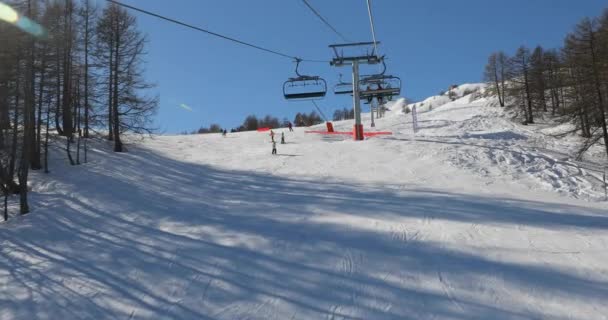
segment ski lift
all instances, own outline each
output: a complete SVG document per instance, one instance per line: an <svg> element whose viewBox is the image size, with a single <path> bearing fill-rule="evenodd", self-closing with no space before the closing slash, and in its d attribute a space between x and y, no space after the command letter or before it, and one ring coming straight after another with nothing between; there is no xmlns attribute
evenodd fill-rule
<svg viewBox="0 0 608 320"><path fill-rule="evenodd" d="M296 59L296 64L297 62L295 72L298 77L290 78L283 84L283 91L285 99L290 100L318 100L324 98L327 92L327 84L325 80L318 76L313 76L301 75L298 71L299 65L302 60L300 59Z"/></svg>
<svg viewBox="0 0 608 320"><path fill-rule="evenodd" d="M339 82L335 85L334 90L334 94L339 95L347 94L352 95L353 93L353 87L352 83L342 81L342 74L340 74L340 78Z"/></svg>
<svg viewBox="0 0 608 320"><path fill-rule="evenodd" d="M368 76L364 76L360 81L361 87L366 89L360 90L360 98L369 100L375 98L386 99L391 102L393 96L401 94L401 80L399 77L390 75L385 75L386 67L384 60L382 60L383 67L383 71L379 74Z"/></svg>
<svg viewBox="0 0 608 320"><path fill-rule="evenodd" d="M400 77L384 75L379 77L373 76L375 78L367 78L360 82L366 88L360 91L360 95L361 99L376 98L385 98L391 102L393 96L400 95L401 91L401 81Z"/></svg>

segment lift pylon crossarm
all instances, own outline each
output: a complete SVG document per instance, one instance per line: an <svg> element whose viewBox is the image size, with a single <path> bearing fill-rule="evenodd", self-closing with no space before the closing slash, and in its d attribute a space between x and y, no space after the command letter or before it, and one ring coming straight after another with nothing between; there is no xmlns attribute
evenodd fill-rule
<svg viewBox="0 0 608 320"><path fill-rule="evenodd" d="M357 43L351 43L335 44L329 45L329 48L336 50L336 48L352 47L361 46L369 46L378 45L381 43L379 42L359 42Z"/></svg>
<svg viewBox="0 0 608 320"><path fill-rule="evenodd" d="M352 47L377 46L381 42L360 42L358 43L334 44L329 46L334 52L335 58L331 60L329 65L339 67L347 65L352 65L353 61L358 61L359 63L374 64L380 63L384 58L377 55L374 49L372 49L372 53L367 53L364 55L354 56L350 56L346 57L343 52L339 52L338 49L342 49Z"/></svg>
<svg viewBox="0 0 608 320"><path fill-rule="evenodd" d="M381 58L371 55L364 55L366 56L346 57L338 57L331 60L329 65L338 67L350 65L355 61L362 63L371 64L369 65L377 64L381 62Z"/></svg>

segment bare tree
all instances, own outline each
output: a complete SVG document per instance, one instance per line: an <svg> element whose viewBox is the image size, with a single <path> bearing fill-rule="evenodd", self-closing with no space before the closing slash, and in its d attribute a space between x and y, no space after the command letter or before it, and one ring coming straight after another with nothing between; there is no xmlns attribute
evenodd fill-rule
<svg viewBox="0 0 608 320"><path fill-rule="evenodd" d="M524 124L530 124L534 123L533 108L533 101L531 89L530 74L530 52L526 47L522 46L517 51L514 57L509 60L509 69L508 76L510 80L509 96L511 96L521 106L525 116Z"/></svg>
<svg viewBox="0 0 608 320"><path fill-rule="evenodd" d="M502 52L497 52L491 54L486 65L484 75L484 80L491 84L491 87L498 97L500 106L503 107L505 106L505 89L507 61L506 55Z"/></svg>
<svg viewBox="0 0 608 320"><path fill-rule="evenodd" d="M97 37L101 50L110 54L101 54L98 58L101 63L108 66L107 79L110 131L116 152L124 152L121 136L124 132L146 133L151 132L151 118L156 111L158 104L158 97L147 97L144 92L154 87L143 79L142 67L146 38L136 28L136 19L125 10L116 5L111 5L103 11L97 26Z"/></svg>

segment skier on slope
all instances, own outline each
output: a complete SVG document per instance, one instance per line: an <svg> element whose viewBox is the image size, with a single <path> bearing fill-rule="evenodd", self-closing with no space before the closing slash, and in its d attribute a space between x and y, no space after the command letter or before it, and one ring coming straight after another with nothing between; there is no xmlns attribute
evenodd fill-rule
<svg viewBox="0 0 608 320"><path fill-rule="evenodd" d="M281 134L281 144L285 144L286 143L285 140L285 136L283 131Z"/></svg>
<svg viewBox="0 0 608 320"><path fill-rule="evenodd" d="M272 154L275 155L277 154L276 143L273 139L272 144Z"/></svg>
<svg viewBox="0 0 608 320"><path fill-rule="evenodd" d="M273 143L275 142L274 137L275 134L273 130L270 130L270 134L269 134Z"/></svg>
<svg viewBox="0 0 608 320"><path fill-rule="evenodd" d="M293 127L291 122L288 122L288 127L290 132L293 132Z"/></svg>

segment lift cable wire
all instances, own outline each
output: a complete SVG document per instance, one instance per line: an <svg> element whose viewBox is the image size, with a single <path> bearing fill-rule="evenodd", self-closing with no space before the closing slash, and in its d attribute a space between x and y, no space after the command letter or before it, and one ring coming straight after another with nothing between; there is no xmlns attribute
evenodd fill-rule
<svg viewBox="0 0 608 320"><path fill-rule="evenodd" d="M311 100L311 101L319 112L326 122L329 122L328 118L325 115L314 100Z"/></svg>
<svg viewBox="0 0 608 320"><path fill-rule="evenodd" d="M371 0L367 0L367 4L368 12L370 23L373 40L374 44L375 52L376 56L379 56L379 51L378 53L377 45L375 29L372 11L371 4Z"/></svg>
<svg viewBox="0 0 608 320"><path fill-rule="evenodd" d="M345 42L349 42L346 37L330 24L327 19L324 18L308 1L309 0L302 0L307 7L328 27Z"/></svg>
<svg viewBox="0 0 608 320"><path fill-rule="evenodd" d="M283 53L256 45L217 33L198 27L167 17L142 9L129 5L120 2L115 0L106 0L106 1L128 9L142 13L147 15L192 29L217 37L259 50L296 61L309 62L327 63L327 61L302 59L301 58Z"/></svg>

